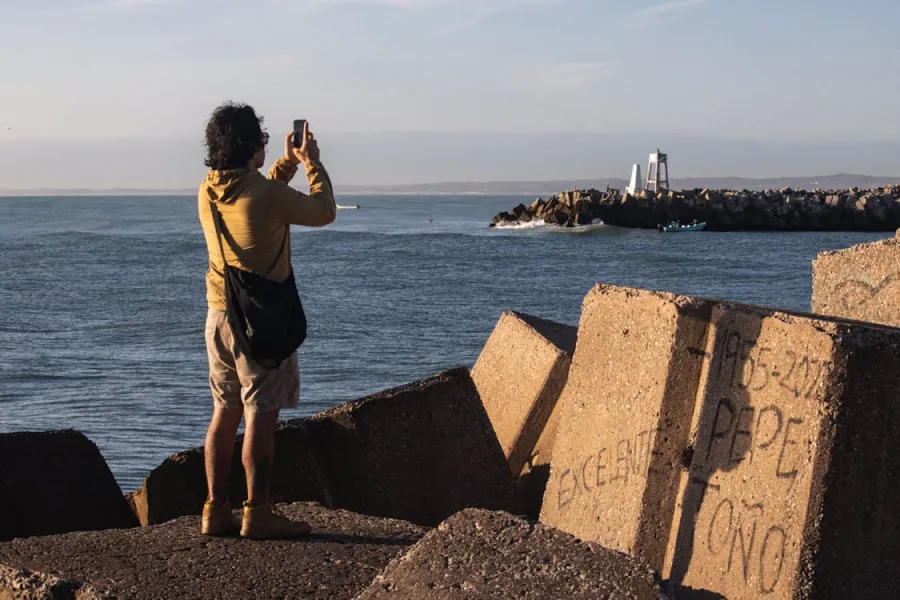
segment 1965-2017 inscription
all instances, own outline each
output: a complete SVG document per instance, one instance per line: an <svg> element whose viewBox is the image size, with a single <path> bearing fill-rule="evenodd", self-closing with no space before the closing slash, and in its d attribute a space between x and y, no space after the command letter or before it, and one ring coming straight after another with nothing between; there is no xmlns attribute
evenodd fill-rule
<svg viewBox="0 0 900 600"><path fill-rule="evenodd" d="M827 377L832 365L827 358L775 344L742 335L738 329L719 328L712 351L696 350L706 361L699 430L695 448L689 454L690 472L686 494L701 498L692 536L695 557L701 554L721 563L722 571L747 585L749 593L772 594L784 580L794 558L787 556L793 547L791 537L799 534L796 515L777 504L792 502L789 496L806 468L815 428L805 409ZM671 469L677 465L676 457L662 458L667 432L660 426L631 433L580 457L558 471L555 499L556 508L562 512L570 511L574 500L597 502L617 487L644 480L660 469ZM775 484L779 492L757 499L756 487Z"/></svg>
<svg viewBox="0 0 900 600"><path fill-rule="evenodd" d="M737 330L720 330L710 360L705 402L712 418L702 424L686 493L702 499L694 532L693 551L719 561L724 573L742 582L751 593L772 594L786 578L785 574L798 557L792 538L800 534L804 514L788 508L795 500L792 493L804 494L797 486L811 462L812 437L817 431L816 424L809 422L810 401L827 377L832 365L830 360L780 346L774 347L743 336Z"/></svg>

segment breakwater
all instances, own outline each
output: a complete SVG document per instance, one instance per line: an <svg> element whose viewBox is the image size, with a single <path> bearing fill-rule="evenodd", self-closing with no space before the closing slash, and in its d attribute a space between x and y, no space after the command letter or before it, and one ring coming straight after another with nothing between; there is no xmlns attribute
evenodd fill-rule
<svg viewBox="0 0 900 600"><path fill-rule="evenodd" d="M675 221L684 223L705 222L709 231L892 231L900 227L900 185L872 189L822 190L785 189L757 191L712 190L708 189L647 191L632 195L613 188L603 191L594 189L567 191L546 199L539 198L528 206L520 204L508 211L497 214L490 223L492 227L520 225L537 221L556 226L573 227L601 221L607 225L651 229Z"/></svg>
<svg viewBox="0 0 900 600"><path fill-rule="evenodd" d="M150 474L139 491L123 496L96 445L73 431L0 434L0 464L4 465L0 542L0 598L102 599L314 597L333 600L395 598L627 598L637 600L720 598L774 599L895 598L900 581L896 563L900 537L893 501L900 492L900 387L897 266L900 261L900 237L821 254L813 267L813 314L597 283L585 296L578 328L519 313L503 313L472 369L460 368L363 398L302 420L283 422L276 432L272 495L286 515L312 523L313 537L264 543L199 537L199 513L205 499L202 447L173 455ZM238 451L228 492L235 505L246 497Z"/></svg>

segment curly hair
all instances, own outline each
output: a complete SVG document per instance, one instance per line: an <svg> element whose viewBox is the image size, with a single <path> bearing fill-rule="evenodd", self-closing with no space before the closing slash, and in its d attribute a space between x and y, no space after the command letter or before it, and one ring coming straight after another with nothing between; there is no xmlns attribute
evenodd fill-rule
<svg viewBox="0 0 900 600"><path fill-rule="evenodd" d="M229 102L215 108L206 126L206 151L205 166L215 170L223 170L245 168L254 154L264 147L266 135L262 127L263 117L258 117L250 105Z"/></svg>

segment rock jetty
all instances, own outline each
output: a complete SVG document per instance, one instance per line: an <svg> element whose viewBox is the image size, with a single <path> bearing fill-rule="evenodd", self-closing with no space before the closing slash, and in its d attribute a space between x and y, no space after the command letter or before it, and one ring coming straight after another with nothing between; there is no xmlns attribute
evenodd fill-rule
<svg viewBox="0 0 900 600"><path fill-rule="evenodd" d="M843 190L808 190L786 188L775 190L754 191L714 190L709 189L645 191L636 196L613 189L602 191L594 189L569 191L545 199L539 198L529 205L519 204L508 212L501 212L492 219L490 227L505 227L538 222L553 226L572 227L592 224L601 221L607 225L651 229L675 221L684 223L705 222L709 231L892 231L900 227L900 184L865 190L854 188Z"/></svg>

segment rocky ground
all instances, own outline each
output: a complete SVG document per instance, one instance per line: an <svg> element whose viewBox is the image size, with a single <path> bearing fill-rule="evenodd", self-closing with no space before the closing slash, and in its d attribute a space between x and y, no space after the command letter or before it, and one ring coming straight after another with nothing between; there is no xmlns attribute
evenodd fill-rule
<svg viewBox="0 0 900 600"><path fill-rule="evenodd" d="M572 227L586 225L599 221L608 225L652 229L676 220L686 223L705 222L708 230L723 231L754 230L799 231L892 231L900 227L900 185L863 190L855 188L845 190L795 190L788 188L778 190L746 191L697 189L693 190L664 190L659 193L645 191L636 196L613 189L602 191L593 189L568 191L545 200L540 198L528 206L519 204L508 212L501 212L492 219L491 227L500 227L520 225L539 221L552 226Z"/></svg>
<svg viewBox="0 0 900 600"><path fill-rule="evenodd" d="M658 576L640 560L588 543L581 543L572 536L502 512L468 510L455 515L426 536L427 529L407 522L327 509L312 503L282 505L284 514L311 522L314 532L310 537L292 540L264 541L243 540L235 535L219 538L201 536L198 516L184 517L159 526L34 537L0 544L0 597L21 600L107 600L176 598L241 599L312 598L326 600L361 598L433 599L532 598L659 600L662 596Z"/></svg>
<svg viewBox="0 0 900 600"><path fill-rule="evenodd" d="M200 536L200 517L184 517L159 526L28 538L0 544L0 594L2 598L102 599L211 598L306 598L339 599L353 598L370 584L388 562L418 540L427 530L403 521L365 516L350 512L329 510L313 504L298 503L282 507L286 515L312 523L315 535L301 540L261 541L244 540L235 535L222 538Z"/></svg>

